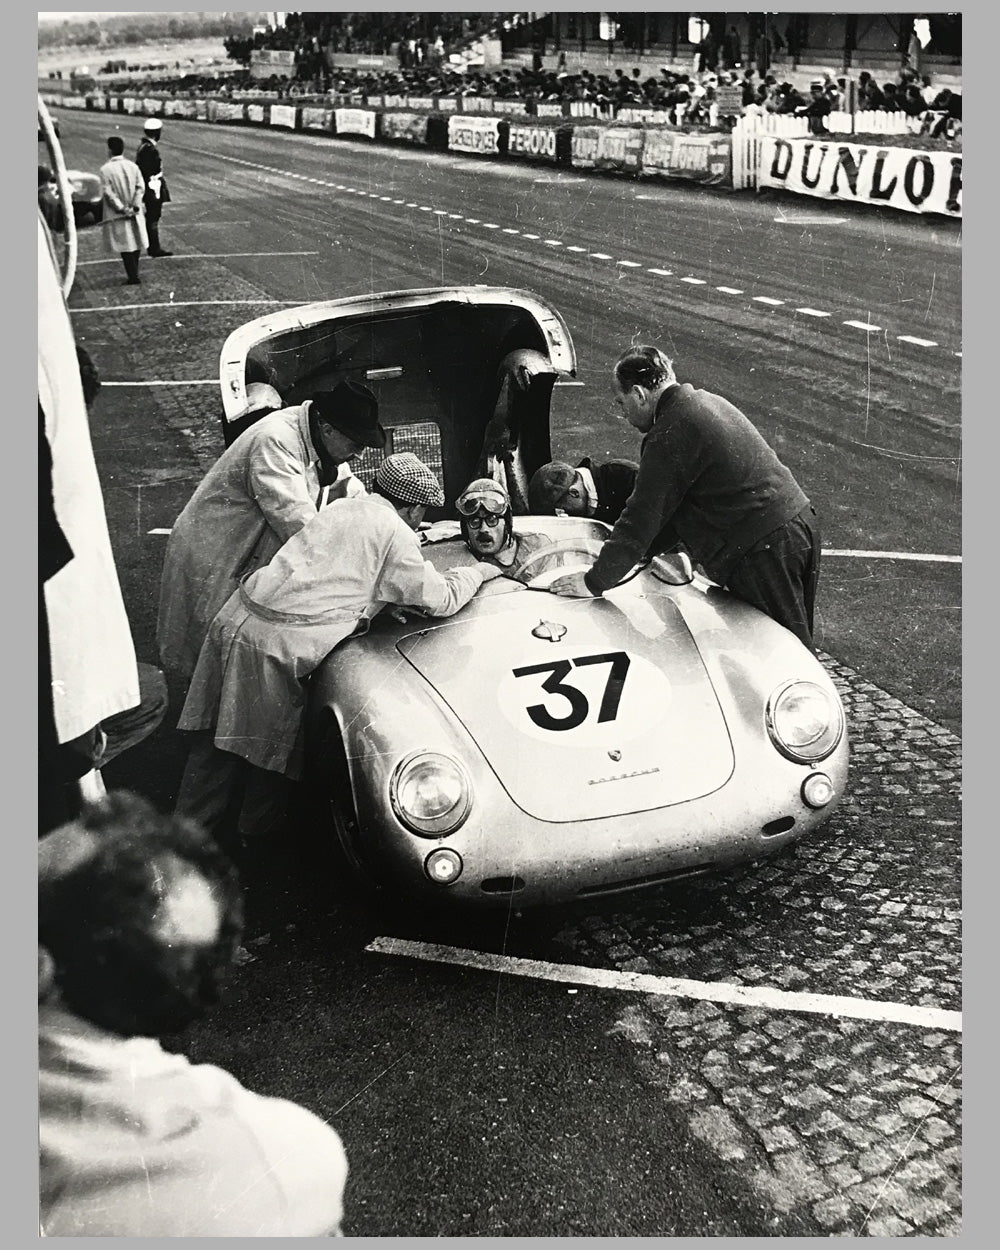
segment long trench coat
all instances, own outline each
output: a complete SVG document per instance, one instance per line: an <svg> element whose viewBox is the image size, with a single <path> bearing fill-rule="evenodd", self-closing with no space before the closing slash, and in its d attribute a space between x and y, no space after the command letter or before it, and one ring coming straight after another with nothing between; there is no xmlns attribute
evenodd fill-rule
<svg viewBox="0 0 1000 1250"><path fill-rule="evenodd" d="M157 638L161 664L171 679L185 685L192 675L210 623L244 577L267 563L280 546L316 515L322 492L319 477L319 459L309 434L309 400L264 417L238 437L206 475L175 522L167 544L160 591ZM364 487L343 464L337 481L329 489L330 500L364 492Z"/></svg>
<svg viewBox="0 0 1000 1250"><path fill-rule="evenodd" d="M144 250L149 246L143 206L144 182L139 166L122 155L112 157L99 170L103 202L102 224L106 249L111 252L126 253Z"/></svg>
<svg viewBox="0 0 1000 1250"><path fill-rule="evenodd" d="M188 730L214 730L215 745L260 767L298 778L302 767L302 728L306 694L305 679L342 640L367 629L369 620L387 604L409 604L437 617L451 616L470 600L484 580L480 564L438 572L421 554L418 538L400 518L391 503L378 495L343 500L324 510L283 546L268 566L250 575L216 615L203 646L177 728Z"/></svg>

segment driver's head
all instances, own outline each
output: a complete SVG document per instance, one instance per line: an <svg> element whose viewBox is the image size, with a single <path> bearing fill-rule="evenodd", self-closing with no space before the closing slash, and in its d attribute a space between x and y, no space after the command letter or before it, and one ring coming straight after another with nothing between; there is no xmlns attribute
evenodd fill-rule
<svg viewBox="0 0 1000 1250"><path fill-rule="evenodd" d="M496 555L512 540L512 511L509 497L505 488L491 478L480 478L472 481L459 496L456 501L456 508L459 514L462 536L473 553L480 557Z"/></svg>
<svg viewBox="0 0 1000 1250"><path fill-rule="evenodd" d="M528 490L530 512L539 515L554 515L557 510L570 516L591 516L591 506L588 491L579 470L564 462L554 461L541 466L532 476Z"/></svg>

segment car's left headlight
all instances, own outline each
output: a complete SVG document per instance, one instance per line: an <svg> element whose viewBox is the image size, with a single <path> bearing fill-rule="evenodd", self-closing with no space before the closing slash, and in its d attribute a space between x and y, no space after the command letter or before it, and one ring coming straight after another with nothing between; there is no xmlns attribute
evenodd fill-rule
<svg viewBox="0 0 1000 1250"><path fill-rule="evenodd" d="M472 800L471 785L464 769L455 758L434 752L422 751L407 756L397 765L390 782L390 799L397 817L412 831L422 836L437 837L450 833L460 826L468 816Z"/></svg>
<svg viewBox="0 0 1000 1250"><path fill-rule="evenodd" d="M826 690L814 682L799 680L786 683L774 691L768 701L766 715L768 732L776 748L790 759L810 763L824 759L836 748L844 732L843 712L838 700Z"/></svg>

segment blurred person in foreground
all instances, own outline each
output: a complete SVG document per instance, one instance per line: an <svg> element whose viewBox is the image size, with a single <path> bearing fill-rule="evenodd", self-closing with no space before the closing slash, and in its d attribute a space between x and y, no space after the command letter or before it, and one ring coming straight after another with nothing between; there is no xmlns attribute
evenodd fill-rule
<svg viewBox="0 0 1000 1250"><path fill-rule="evenodd" d="M107 250L121 255L126 274L126 285L140 285L139 262L141 250L149 246L143 205L144 189L143 177L138 165L124 156L124 141L118 134L107 138L109 158L99 171L103 203L102 227Z"/></svg>
<svg viewBox="0 0 1000 1250"><path fill-rule="evenodd" d="M500 569L484 563L439 572L422 556L416 531L428 506L441 507L445 495L431 470L410 452L387 456L375 473L373 493L341 500L319 512L283 545L267 566L245 578L211 623L177 728L195 732L177 802L177 810L200 821L214 833L220 828L231 804L244 792L239 820L240 834L265 835L286 822L291 796L282 780L297 781L303 773L303 725L308 677L337 645L350 637L367 632L372 618L386 605L411 606L436 617L449 617L470 601L483 583L499 576Z"/></svg>
<svg viewBox="0 0 1000 1250"><path fill-rule="evenodd" d="M672 361L655 346L641 345L623 351L613 369L614 401L628 422L644 436L634 491L594 565L585 574L569 574L552 583L549 590L571 596L599 596L619 583L635 565L680 541L714 581L786 627L812 651L815 595L820 563L819 528L815 510L797 482L746 416L721 396L677 382Z"/></svg>
<svg viewBox="0 0 1000 1250"><path fill-rule="evenodd" d="M242 930L242 904L236 872L197 825L159 814L143 800L122 791L85 810L80 820L55 831L39 842L39 1073L40 1229L42 1236L338 1236L348 1161L337 1133L309 1111L289 1101L253 1094L227 1072L164 1050L159 1039L183 1030L216 1002L232 969Z"/></svg>

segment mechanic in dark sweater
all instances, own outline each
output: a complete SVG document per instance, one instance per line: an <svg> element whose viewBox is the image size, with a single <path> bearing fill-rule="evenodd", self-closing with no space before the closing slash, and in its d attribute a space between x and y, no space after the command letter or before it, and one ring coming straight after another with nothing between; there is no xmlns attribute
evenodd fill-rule
<svg viewBox="0 0 1000 1250"><path fill-rule="evenodd" d="M654 346L638 346L623 352L614 369L615 401L628 421L644 435L636 487L595 564L584 574L569 574L553 583L549 589L570 596L599 595L619 583L636 563L681 542L712 579L789 629L812 650L813 611L820 556L819 531L815 511L790 473L747 418L724 398L676 381L672 362Z"/></svg>

